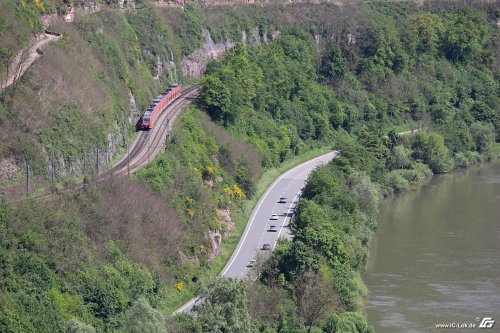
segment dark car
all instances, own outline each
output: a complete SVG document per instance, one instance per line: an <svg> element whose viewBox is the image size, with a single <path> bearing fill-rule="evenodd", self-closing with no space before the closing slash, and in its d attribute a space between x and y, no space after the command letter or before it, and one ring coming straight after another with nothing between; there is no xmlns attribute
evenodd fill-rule
<svg viewBox="0 0 500 333"><path fill-rule="evenodd" d="M271 250L271 248L270 244L266 244L268 243L264 244L263 243L262 250Z"/></svg>
<svg viewBox="0 0 500 333"><path fill-rule="evenodd" d="M278 203L287 203L287 198L285 197L280 197Z"/></svg>

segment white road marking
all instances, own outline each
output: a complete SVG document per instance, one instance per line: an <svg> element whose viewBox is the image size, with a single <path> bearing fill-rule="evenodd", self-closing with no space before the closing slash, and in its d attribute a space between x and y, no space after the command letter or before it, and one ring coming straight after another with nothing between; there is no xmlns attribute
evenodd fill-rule
<svg viewBox="0 0 500 333"><path fill-rule="evenodd" d="M248 224L244 234L239 244L239 246L235 253L233 257L221 274L221 277L225 275L233 263L236 259L246 239L255 219L256 214L253 214ZM254 211L254 212L258 212L261 206L265 201L265 200L274 187L278 184L280 180L290 173L291 173L296 169L302 167L306 162L301 164L300 164L284 173L270 186ZM308 162L314 163L323 158L324 158L324 154ZM335 153L334 156L335 158Z"/></svg>
<svg viewBox="0 0 500 333"><path fill-rule="evenodd" d="M314 159L296 166L286 172L276 179L274 183L270 186L256 208L254 210L250 220L246 227L245 232L242 238L239 243L239 246L231 260L220 275L223 276L225 275L237 257L243 245L251 227L255 219L256 213L258 211L268 195L278 182L287 175L295 170L300 167L309 162L314 163L329 154L324 154L324 155L317 157ZM176 314L184 311L194 305L200 300L196 297L191 300L181 307L173 312ZM278 237L279 238L285 225L282 224L279 232ZM335 158L338 154L335 150L332 157ZM301 189L297 194L294 199L294 201L301 192ZM286 223L287 216L285 216L284 223ZM273 208L273 211L276 206L276 204ZM253 250L256 252L256 249ZM303 172L304 174L307 172ZM290 206L289 212L291 208Z"/></svg>
<svg viewBox="0 0 500 333"><path fill-rule="evenodd" d="M278 238L277 238L276 242L275 242L272 250L274 250L277 244L278 240L281 235L282 231L284 227L284 224L286 224L286 220L288 216L289 217L291 221L291 216L289 216L290 210L292 209L292 205L291 205L288 210L286 214L286 216L284 220L284 223L281 225L280 230L278 234ZM293 201L295 201L299 195L300 191L295 195Z"/></svg>

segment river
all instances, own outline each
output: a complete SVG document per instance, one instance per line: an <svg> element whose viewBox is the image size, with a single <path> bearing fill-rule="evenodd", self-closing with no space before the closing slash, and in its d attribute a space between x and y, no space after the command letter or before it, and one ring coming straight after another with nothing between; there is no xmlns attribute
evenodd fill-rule
<svg viewBox="0 0 500 333"><path fill-rule="evenodd" d="M372 241L367 270L363 278L370 291L365 306L369 323L374 326L376 333L433 332L444 331L436 328L436 324L480 324L485 316L497 321L492 328L484 332L500 332L500 159L490 163L466 171L433 177L428 184L421 186L418 190L398 196L381 204L377 231ZM453 332L470 332L470 329L452 329Z"/></svg>

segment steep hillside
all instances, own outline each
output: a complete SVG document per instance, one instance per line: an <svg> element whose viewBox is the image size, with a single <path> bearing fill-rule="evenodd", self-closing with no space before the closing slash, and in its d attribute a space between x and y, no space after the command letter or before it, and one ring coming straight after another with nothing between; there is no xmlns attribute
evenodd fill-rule
<svg viewBox="0 0 500 333"><path fill-rule="evenodd" d="M314 330L334 333L340 326L355 332L371 332L360 311L365 290L359 274L365 269L367 245L375 227L376 207L380 196L405 191L430 173L441 173L494 157L499 152L492 149L499 137L498 12L489 4L371 2L357 5L313 4L280 4L201 7L194 5L156 6L156 2L86 1L33 1L0 3L1 79L5 81L9 60L43 31L43 23L63 37L45 46L41 56L18 81L0 93L0 145L1 187L10 189L20 182L25 162L32 167L36 187L52 183L50 175L63 182L75 174L91 176L98 164L102 168L133 133L137 113L166 85L175 81L187 85L206 70L198 105L187 109L177 122L163 154L133 177L97 183L87 176L85 187L73 193L55 195L52 201L42 203L27 199L0 203L0 332L108 332L165 331L164 315L201 290L214 306L197 308L197 316L184 315L166 322L171 332L303 332ZM312 174L292 224L297 236L295 242L282 242L264 266L260 281L246 287L241 283L208 279L222 266L243 227L252 202L264 183L258 183L264 169L272 169L317 147L342 149L342 157ZM422 134L400 138L395 131L421 128ZM61 14L42 19L42 12Z"/></svg>
<svg viewBox="0 0 500 333"><path fill-rule="evenodd" d="M48 165L54 166L56 178L66 178L69 174L90 172L95 165L95 148L102 151L100 165L109 162L116 152L117 147L124 144L124 135L130 136L133 132L138 110L143 110L150 100L168 84L177 81L183 82L182 70L178 70L183 52L190 52L201 43L201 26L195 33L199 38L191 43L185 40L191 33L189 24L179 32L174 30L174 24L167 21L158 10L148 7L133 13L113 9L93 14L78 13L73 23L53 18L50 29L62 34L61 40L44 46L43 54L19 80L1 93L2 106L0 119L2 128L1 139L3 143L0 153L2 159L13 160L18 169L26 162L30 164L35 176L41 181L49 176ZM2 59L4 79L7 73L7 64L14 56L40 29L40 16L33 12L38 8L34 4L16 5L8 3L1 3L4 23L0 28L6 42ZM170 16L177 17L176 28L188 19L189 14L174 9ZM25 7L35 7L26 18ZM2 174L3 181L13 174ZM13 23L21 26L12 31Z"/></svg>

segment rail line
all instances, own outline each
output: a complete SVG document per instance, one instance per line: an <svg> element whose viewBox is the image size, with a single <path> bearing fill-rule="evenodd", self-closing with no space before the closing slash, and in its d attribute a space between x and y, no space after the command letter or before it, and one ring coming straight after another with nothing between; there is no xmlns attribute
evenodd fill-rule
<svg viewBox="0 0 500 333"><path fill-rule="evenodd" d="M197 84L183 91L180 96L165 109L162 112L159 116L154 127L148 131L141 131L131 145L129 151L111 168L98 175L97 180L103 180L118 176L124 176L132 173L147 165L156 155L158 155L164 146L167 136L171 131L174 122L184 107L192 103L201 89L201 85ZM41 201L49 200L54 194L46 193L33 198L36 200ZM83 187L83 181L69 188L64 189L60 192L67 192Z"/></svg>
<svg viewBox="0 0 500 333"><path fill-rule="evenodd" d="M183 108L191 103L201 88L201 85L195 85L183 91L181 96L177 99L162 112L159 117L154 128L146 132L141 132L137 138L131 146L129 152L120 159L115 166L100 175L99 179L107 178L113 175L124 175L134 172L148 164L148 162L158 154L164 146L167 136L171 131L173 123Z"/></svg>

